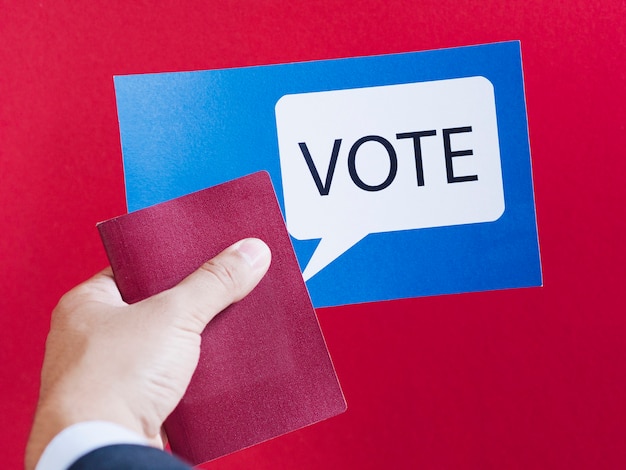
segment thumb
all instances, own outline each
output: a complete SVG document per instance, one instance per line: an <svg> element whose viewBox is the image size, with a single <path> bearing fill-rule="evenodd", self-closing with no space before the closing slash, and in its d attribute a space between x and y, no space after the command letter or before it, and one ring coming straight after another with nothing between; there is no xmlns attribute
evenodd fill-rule
<svg viewBox="0 0 626 470"><path fill-rule="evenodd" d="M185 316L190 315L190 319L198 320L199 334L212 318L231 304L240 300L253 290L268 270L271 260L270 248L261 240L254 238L248 238L240 241L227 248L211 260L205 263L193 273L176 286L162 293L166 297L166 301L172 302L178 315Z"/></svg>

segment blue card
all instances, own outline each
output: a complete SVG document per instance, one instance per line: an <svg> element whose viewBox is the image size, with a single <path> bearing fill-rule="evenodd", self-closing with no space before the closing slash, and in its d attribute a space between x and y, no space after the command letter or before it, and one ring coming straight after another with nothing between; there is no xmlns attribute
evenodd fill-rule
<svg viewBox="0 0 626 470"><path fill-rule="evenodd" d="M121 135L128 209L133 211L260 170L270 174L313 304L320 307L422 296L542 285L542 279L535 213L520 45L517 41L432 51L220 70L119 76L114 78Z"/></svg>

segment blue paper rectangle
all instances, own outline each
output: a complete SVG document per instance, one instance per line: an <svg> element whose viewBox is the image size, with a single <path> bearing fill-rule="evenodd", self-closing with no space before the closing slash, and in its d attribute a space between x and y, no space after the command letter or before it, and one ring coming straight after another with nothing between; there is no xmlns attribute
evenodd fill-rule
<svg viewBox="0 0 626 470"><path fill-rule="evenodd" d="M305 275L314 306L319 307L411 297L542 285L536 223L520 47L519 41L422 52L219 70L120 76L114 77L121 134L128 208L132 211L260 170L269 171L302 269L312 262Z"/></svg>

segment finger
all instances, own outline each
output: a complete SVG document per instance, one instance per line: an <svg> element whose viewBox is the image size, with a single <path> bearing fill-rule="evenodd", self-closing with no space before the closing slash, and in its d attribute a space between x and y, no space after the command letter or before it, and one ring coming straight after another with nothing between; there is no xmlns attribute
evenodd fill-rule
<svg viewBox="0 0 626 470"><path fill-rule="evenodd" d="M122 299L114 280L111 268L109 266L103 270L66 293L59 301L59 306L64 306L63 310L67 310L72 308L72 306L81 305L85 302L93 301L115 306L120 306L127 305Z"/></svg>
<svg viewBox="0 0 626 470"><path fill-rule="evenodd" d="M183 314L187 312L199 321L200 332L211 319L229 305L242 299L257 285L267 271L271 261L271 254L269 248L262 240L250 238L237 242L206 263L175 287L164 293L179 306L178 311Z"/></svg>
<svg viewBox="0 0 626 470"><path fill-rule="evenodd" d="M127 305L122 299L114 279L112 268L108 266L83 284L91 290L96 298L95 300L100 300L112 304Z"/></svg>

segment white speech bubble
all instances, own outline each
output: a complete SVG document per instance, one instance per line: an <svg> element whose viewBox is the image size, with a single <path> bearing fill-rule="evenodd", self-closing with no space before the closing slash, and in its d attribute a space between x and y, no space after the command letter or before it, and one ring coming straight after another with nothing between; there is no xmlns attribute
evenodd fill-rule
<svg viewBox="0 0 626 470"><path fill-rule="evenodd" d="M475 77L375 87L285 95L275 105L287 229L296 239L322 239L302 274L306 281L370 233L374 233L495 221L504 213L504 198L493 85L484 77Z"/></svg>

